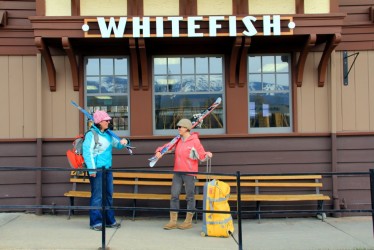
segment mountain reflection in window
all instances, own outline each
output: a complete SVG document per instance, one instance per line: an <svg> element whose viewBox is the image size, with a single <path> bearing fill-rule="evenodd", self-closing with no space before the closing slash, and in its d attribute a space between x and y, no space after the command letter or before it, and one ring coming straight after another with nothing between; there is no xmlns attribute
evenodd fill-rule
<svg viewBox="0 0 374 250"><path fill-rule="evenodd" d="M291 132L291 113L290 76L288 55L277 56L269 55L264 56L258 55L248 56L248 81L249 103L249 128L286 128L290 130L272 130L275 131Z"/></svg>

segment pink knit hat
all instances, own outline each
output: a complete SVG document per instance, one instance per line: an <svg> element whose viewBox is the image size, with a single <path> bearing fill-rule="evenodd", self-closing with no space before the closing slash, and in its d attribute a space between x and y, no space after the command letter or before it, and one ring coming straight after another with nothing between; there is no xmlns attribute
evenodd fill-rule
<svg viewBox="0 0 374 250"><path fill-rule="evenodd" d="M112 118L104 111L97 110L94 114L93 116L94 120L94 123L97 124L103 121L111 120Z"/></svg>

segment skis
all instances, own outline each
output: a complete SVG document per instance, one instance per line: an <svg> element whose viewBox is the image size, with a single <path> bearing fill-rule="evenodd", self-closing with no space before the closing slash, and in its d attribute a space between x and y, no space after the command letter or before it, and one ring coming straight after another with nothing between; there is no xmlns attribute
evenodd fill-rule
<svg viewBox="0 0 374 250"><path fill-rule="evenodd" d="M93 116L87 111L81 107L73 101L71 101L71 104L74 106L86 116L89 120L94 121ZM108 129L108 130L105 131L111 136L119 141L121 141L121 138L118 136L112 131ZM132 149L136 148L129 145L124 145L130 154L132 155L133 153Z"/></svg>
<svg viewBox="0 0 374 250"><path fill-rule="evenodd" d="M194 127L201 126L202 123L204 118L210 114L221 102L222 101L221 97L220 97L216 99L216 100L212 105L201 113L193 117L197 118L197 120L196 121L192 123L192 130ZM179 133L177 136L172 139L172 140L161 149L160 153L163 155L168 151L177 143L180 138L180 137ZM152 167L157 163L158 159L156 156L154 156L148 159L150 161L149 166Z"/></svg>

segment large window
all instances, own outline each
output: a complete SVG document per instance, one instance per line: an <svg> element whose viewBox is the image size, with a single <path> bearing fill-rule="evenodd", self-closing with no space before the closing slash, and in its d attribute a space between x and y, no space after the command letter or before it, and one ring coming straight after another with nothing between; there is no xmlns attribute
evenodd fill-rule
<svg viewBox="0 0 374 250"><path fill-rule="evenodd" d="M201 128L194 129L203 134L222 134L225 132L224 127L224 114L223 110L224 104L224 87L223 60L223 56L189 57L155 57L153 58L154 110L153 116L154 126L154 134L164 135L176 134L176 126L179 120L183 118L187 118L194 121L194 115L198 114L208 107L219 97L223 99L222 103L212 114L205 118Z"/></svg>
<svg viewBox="0 0 374 250"><path fill-rule="evenodd" d="M292 118L291 110L291 96L290 81L291 77L290 70L290 59L289 55L250 55L248 58L248 82L249 104L249 128L251 133L267 133L292 132L291 122Z"/></svg>
<svg viewBox="0 0 374 250"><path fill-rule="evenodd" d="M118 135L129 135L129 81L128 58L112 57L87 57L85 63L85 90L86 102L85 104L90 113L100 110L106 111L112 118L113 131L114 129Z"/></svg>

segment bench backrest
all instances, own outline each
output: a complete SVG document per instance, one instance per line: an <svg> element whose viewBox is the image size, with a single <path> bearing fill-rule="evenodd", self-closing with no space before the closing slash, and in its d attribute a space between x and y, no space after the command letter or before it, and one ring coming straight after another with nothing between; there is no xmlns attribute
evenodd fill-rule
<svg viewBox="0 0 374 250"><path fill-rule="evenodd" d="M309 188L313 188L313 193L319 194L320 189L322 186L322 175L278 175L276 176L241 176L240 182L242 187L249 188L254 188L254 193L258 194L265 188L275 188L279 189L286 188L299 188L304 189ZM171 186L173 174L159 173L120 172L113 172L113 181L114 185L125 185L134 186L136 193L138 190L138 186ZM233 188L232 190L234 193L237 185L236 176L223 176L200 174L196 176L196 187L203 187L207 179L218 179L227 183ZM85 177L83 173L77 174L73 171L71 171L71 175L70 182L75 184L78 183L89 183L88 177Z"/></svg>

